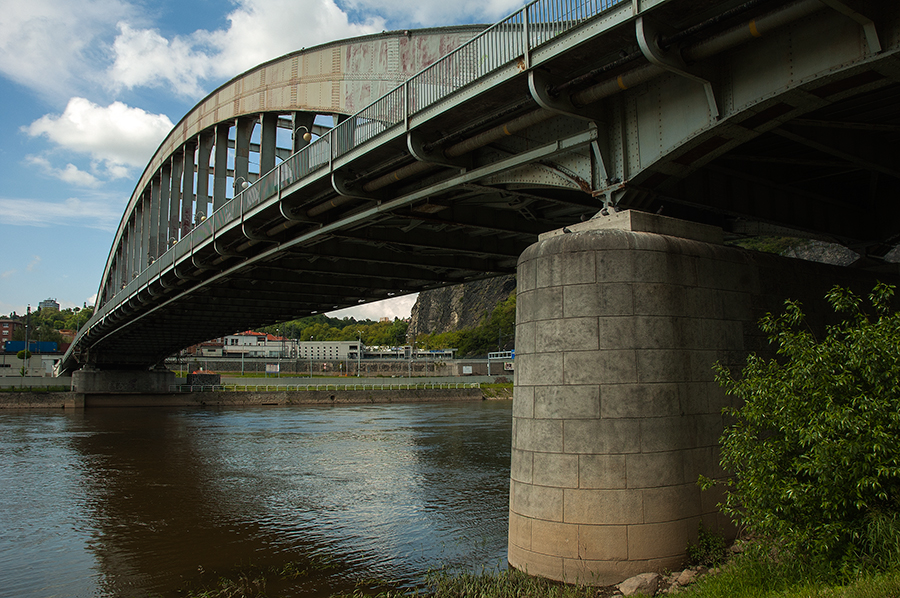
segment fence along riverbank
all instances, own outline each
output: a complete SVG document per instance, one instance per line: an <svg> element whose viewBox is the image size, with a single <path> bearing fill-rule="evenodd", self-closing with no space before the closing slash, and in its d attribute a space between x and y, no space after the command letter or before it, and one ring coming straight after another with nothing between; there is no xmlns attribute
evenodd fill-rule
<svg viewBox="0 0 900 598"><path fill-rule="evenodd" d="M69 392L0 392L0 409L40 409L114 407L232 406L321 405L474 401L488 399L478 383L404 383L402 384L348 385L332 384L286 385L230 385L226 387L209 387L205 390L190 392L190 387L174 387L173 392L156 394L130 393L85 394Z"/></svg>

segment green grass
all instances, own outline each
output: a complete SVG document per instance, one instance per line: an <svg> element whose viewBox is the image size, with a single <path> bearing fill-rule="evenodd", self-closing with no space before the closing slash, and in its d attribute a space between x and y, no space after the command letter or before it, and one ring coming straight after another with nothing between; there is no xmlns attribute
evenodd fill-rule
<svg viewBox="0 0 900 598"><path fill-rule="evenodd" d="M69 386L39 386L35 387L29 386L23 386L19 387L13 386L11 387L6 387L0 388L0 392L33 392L37 393L58 392L68 392L72 390Z"/></svg>
<svg viewBox="0 0 900 598"><path fill-rule="evenodd" d="M412 591L390 590L375 594L358 589L351 593L335 594L331 598L407 598L411 597L424 598L595 598L611 595L594 587L561 584L541 578L533 577L517 571L503 571L498 573L484 572L479 574L467 573L451 573L442 569L429 575L425 586Z"/></svg>
<svg viewBox="0 0 900 598"><path fill-rule="evenodd" d="M677 595L687 598L900 598L900 566L887 572L860 574L845 582L825 581L835 575L808 567L804 568L792 563L779 564L749 555L739 555L716 573L703 577L699 582L680 591ZM512 570L498 572L466 573L438 570L429 575L424 586L413 590L391 589L392 582L381 580L360 580L351 592L333 594L331 598L606 598L614 595L614 588L601 588L578 585L566 585ZM253 598L280 595L267 590L267 585L274 583L284 589L301 580L314 571L330 566L319 563L289 563L283 567L263 569L246 566L231 578L219 577L212 583L200 589L183 593L188 598Z"/></svg>
<svg viewBox="0 0 900 598"><path fill-rule="evenodd" d="M512 398L513 394L513 382L507 383L482 383L480 387L485 397L494 398Z"/></svg>
<svg viewBox="0 0 900 598"><path fill-rule="evenodd" d="M801 567L793 563L775 563L770 560L746 555L740 555L716 574L705 577L698 583L686 589L682 595L691 598L900 598L900 567L884 572L859 573L841 581L829 567Z"/></svg>

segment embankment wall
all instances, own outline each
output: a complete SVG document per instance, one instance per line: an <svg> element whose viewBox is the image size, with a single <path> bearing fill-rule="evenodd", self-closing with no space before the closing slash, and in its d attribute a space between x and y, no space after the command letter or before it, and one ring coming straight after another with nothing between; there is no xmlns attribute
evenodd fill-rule
<svg viewBox="0 0 900 598"><path fill-rule="evenodd" d="M49 392L45 393L15 392L0 393L0 409L40 409L118 407L160 407L187 406L191 407L222 406L374 404L399 403L412 403L483 400L484 396L480 388L458 389L363 390L281 391L255 392L233 391L184 393L163 393L153 394L131 393L87 394L69 392Z"/></svg>

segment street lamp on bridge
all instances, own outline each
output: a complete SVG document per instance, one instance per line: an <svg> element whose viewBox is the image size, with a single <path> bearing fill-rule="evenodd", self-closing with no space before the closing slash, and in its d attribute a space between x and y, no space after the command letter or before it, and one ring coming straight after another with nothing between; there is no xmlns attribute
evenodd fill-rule
<svg viewBox="0 0 900 598"><path fill-rule="evenodd" d="M233 185L234 195L235 197L240 193L249 188L251 185L244 177L240 176L234 179ZM239 186L238 181L241 181Z"/></svg>

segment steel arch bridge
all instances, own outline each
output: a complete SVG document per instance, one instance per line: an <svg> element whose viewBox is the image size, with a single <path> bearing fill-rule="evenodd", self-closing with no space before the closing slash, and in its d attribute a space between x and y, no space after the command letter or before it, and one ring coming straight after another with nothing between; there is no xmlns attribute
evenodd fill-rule
<svg viewBox="0 0 900 598"><path fill-rule="evenodd" d="M248 71L213 92L178 123L146 167L119 226L101 279L95 315L79 334L60 366L65 373L85 364L103 368L148 368L183 347L231 332L406 293L515 271L517 257L543 232L590 218L603 209L633 208L719 225L732 235L772 233L814 236L840 242L862 252L864 265L877 265L900 235L898 121L900 98L900 8L893 2L870 0L536 0L496 25L393 32L334 43L291 54ZM333 115L335 127L324 129L315 115Z"/></svg>

